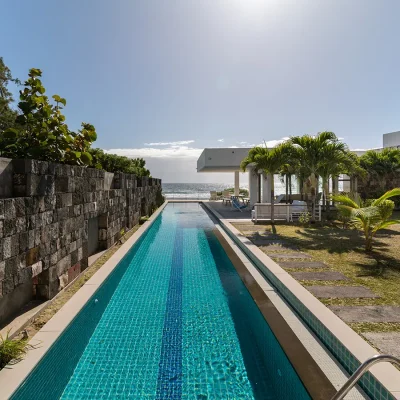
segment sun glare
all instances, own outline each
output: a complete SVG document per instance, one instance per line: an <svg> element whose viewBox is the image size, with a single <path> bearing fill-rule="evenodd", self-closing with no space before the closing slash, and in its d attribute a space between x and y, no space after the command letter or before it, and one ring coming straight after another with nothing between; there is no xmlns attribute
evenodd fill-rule
<svg viewBox="0 0 400 400"><path fill-rule="evenodd" d="M274 11L279 4L279 0L232 0L227 2L233 10L239 13L242 18L254 20L263 19L267 15Z"/></svg>

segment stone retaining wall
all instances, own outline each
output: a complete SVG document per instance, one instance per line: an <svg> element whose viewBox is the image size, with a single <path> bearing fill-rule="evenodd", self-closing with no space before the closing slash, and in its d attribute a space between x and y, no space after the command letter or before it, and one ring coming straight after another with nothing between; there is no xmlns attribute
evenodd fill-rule
<svg viewBox="0 0 400 400"><path fill-rule="evenodd" d="M158 206L161 199L161 180L147 177L139 178L133 175L119 173L115 174L96 169L30 160L10 160L0 158L0 165L4 165L4 175L0 169L0 195L12 193L12 198L0 198L0 324L9 318L24 304L33 298L50 299L77 276L88 266L89 248L100 250L108 248L116 242L124 232L138 223L141 216L148 215Z"/></svg>

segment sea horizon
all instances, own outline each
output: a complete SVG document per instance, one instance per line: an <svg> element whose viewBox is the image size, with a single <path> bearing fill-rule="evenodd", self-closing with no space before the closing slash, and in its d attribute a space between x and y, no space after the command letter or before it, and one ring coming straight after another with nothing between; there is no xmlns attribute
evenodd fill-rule
<svg viewBox="0 0 400 400"><path fill-rule="evenodd" d="M235 185L232 183L177 183L179 182L171 183L162 182L163 194L168 199L209 199L211 191L215 191L220 192L229 188L231 188ZM279 179L275 179L275 192L277 195L285 193L285 184L280 181ZM241 189L248 189L248 184L240 184ZM294 185L292 184L294 190Z"/></svg>

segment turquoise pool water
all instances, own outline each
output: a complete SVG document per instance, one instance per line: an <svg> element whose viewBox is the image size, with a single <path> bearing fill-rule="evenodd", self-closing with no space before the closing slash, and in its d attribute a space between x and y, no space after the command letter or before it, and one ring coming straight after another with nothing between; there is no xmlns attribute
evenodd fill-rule
<svg viewBox="0 0 400 400"><path fill-rule="evenodd" d="M307 392L213 232L214 224L199 204L182 203L168 205L143 237L130 250L111 275L93 296L14 395L13 399L205 399L309 399Z"/></svg>

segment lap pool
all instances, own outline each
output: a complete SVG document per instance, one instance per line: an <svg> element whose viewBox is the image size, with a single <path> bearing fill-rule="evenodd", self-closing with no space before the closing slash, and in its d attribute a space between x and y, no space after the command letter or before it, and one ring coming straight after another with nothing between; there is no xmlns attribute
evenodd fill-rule
<svg viewBox="0 0 400 400"><path fill-rule="evenodd" d="M215 225L200 205L195 203L168 204L146 233L135 244L58 339L15 393L11 399L206 399L310 399L309 395L214 233Z"/></svg>

